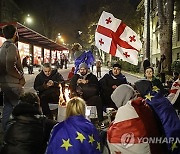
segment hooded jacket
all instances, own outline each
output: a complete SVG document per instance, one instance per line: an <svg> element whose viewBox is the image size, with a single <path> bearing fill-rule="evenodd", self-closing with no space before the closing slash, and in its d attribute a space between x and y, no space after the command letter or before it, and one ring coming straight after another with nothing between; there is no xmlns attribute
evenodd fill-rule
<svg viewBox="0 0 180 154"><path fill-rule="evenodd" d="M115 119L111 125L108 129L107 133L107 137L108 143L111 153L119 153L117 152L128 154L136 153L141 154L156 154L158 150L158 154L165 154L165 152L163 152L163 148L161 144L154 144L144 143L139 141L140 138L157 137L161 136L160 135L160 134L157 123L154 116L152 111L142 98L135 98L135 93L134 89L130 86L126 84L123 84L116 88L111 96L112 99L118 108L117 115L116 113Z"/></svg>
<svg viewBox="0 0 180 154"><path fill-rule="evenodd" d="M49 120L42 116L39 110L39 106L34 106L37 104L31 104L20 102L14 109L12 113L13 117L14 118L10 121L9 126L4 136L4 139L2 147L2 151L0 151L0 153L7 154L44 154L48 139L49 139L50 133L51 130L56 123L50 120Z"/></svg>

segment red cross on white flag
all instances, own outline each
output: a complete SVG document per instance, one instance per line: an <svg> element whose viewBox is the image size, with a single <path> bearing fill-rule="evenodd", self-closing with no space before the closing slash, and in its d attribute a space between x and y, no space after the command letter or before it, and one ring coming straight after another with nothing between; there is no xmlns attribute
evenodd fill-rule
<svg viewBox="0 0 180 154"><path fill-rule="evenodd" d="M119 57L124 61L126 61L135 65L139 64L138 63L138 51L142 48L142 44L136 33L129 27L124 24L121 20L116 18L111 14L107 12L103 11L103 12L99 20L95 35L95 45L100 49L114 56Z"/></svg>

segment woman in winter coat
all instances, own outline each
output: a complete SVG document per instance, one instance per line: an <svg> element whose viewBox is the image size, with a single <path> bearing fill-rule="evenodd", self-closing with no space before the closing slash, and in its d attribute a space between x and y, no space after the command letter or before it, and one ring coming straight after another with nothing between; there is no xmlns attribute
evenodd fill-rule
<svg viewBox="0 0 180 154"><path fill-rule="evenodd" d="M160 80L154 76L154 69L152 67L148 67L146 68L144 74L145 72L145 78L150 81L152 82L152 86L155 86L160 89L161 93L164 94L165 94L165 90Z"/></svg>

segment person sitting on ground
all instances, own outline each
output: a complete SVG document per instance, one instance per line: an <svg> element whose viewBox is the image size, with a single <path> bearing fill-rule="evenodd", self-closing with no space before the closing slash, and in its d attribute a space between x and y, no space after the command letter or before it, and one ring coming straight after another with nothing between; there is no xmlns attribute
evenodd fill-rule
<svg viewBox="0 0 180 154"><path fill-rule="evenodd" d="M36 94L29 92L20 96L19 104L14 108L12 113L13 119L9 122L7 131L5 132L4 139L2 147L2 151L0 153L5 154L44 154L50 135L51 130L56 123L57 122L47 119L44 115L43 117L42 112L40 106L39 98Z"/></svg>
<svg viewBox="0 0 180 154"><path fill-rule="evenodd" d="M167 153L172 153L174 154L179 152L180 151L180 147L178 143L177 145L177 138L180 138L180 121L176 112L169 100L165 97L164 97L160 91L156 86L152 87L151 82L147 80L143 79L145 80L139 80L135 82L135 86L139 93L140 93L141 97L145 99L147 104L150 106L154 113L161 129L165 138L166 138L167 142L162 142L165 143L166 143L166 147L168 148ZM170 139L174 138L173 139L173 140Z"/></svg>
<svg viewBox="0 0 180 154"><path fill-rule="evenodd" d="M88 106L96 106L97 110L98 117L99 121L103 121L103 114L102 103L101 99L99 95L99 84L98 80L96 76L90 72L88 72L88 67L86 63L81 63L79 67L79 73L74 75L72 78L70 82L70 87L72 95L73 96L79 96L83 98L86 102Z"/></svg>
<svg viewBox="0 0 180 154"><path fill-rule="evenodd" d="M111 107L115 109L117 109L116 105L114 103L111 99L111 95L116 88L120 85L123 84L127 84L127 82L126 78L121 72L121 65L117 63L113 65L113 69L108 72L110 73L105 74L99 81L101 89L101 96L104 108L105 107Z"/></svg>
<svg viewBox="0 0 180 154"><path fill-rule="evenodd" d="M160 80L154 76L154 69L153 68L149 66L150 67L146 67L144 74L145 74L145 78L150 81L151 81L153 86L155 86L160 89L161 93L164 94L165 94L165 90Z"/></svg>
<svg viewBox="0 0 180 154"><path fill-rule="evenodd" d="M47 116L48 118L52 119L53 117L50 110L49 105L49 103L57 103L59 102L60 90L60 83L64 88L64 79L62 75L56 70L58 69L52 70L50 63L45 63L44 65L43 63L43 68L41 72L36 76L34 83L34 89L40 94L38 94L40 98L40 104L42 108L43 114Z"/></svg>
<svg viewBox="0 0 180 154"><path fill-rule="evenodd" d="M107 134L107 139L109 147L111 153L121 153L128 154L126 153L151 154L156 154L158 150L158 154L164 154L162 150L163 150L163 147L159 144L153 144L149 145L149 143L141 143L138 139L142 138L155 137L160 137L161 135L158 129L158 125L155 119L155 117L152 111L149 107L141 97L136 97L138 96L134 89L129 85L127 84L122 84L115 89L112 94L111 97L113 101L116 105L118 109L115 119L111 125L108 129Z"/></svg>
<svg viewBox="0 0 180 154"><path fill-rule="evenodd" d="M46 154L56 154L54 153L61 154L67 154L65 153L72 154L100 154L100 145L99 136L98 132L93 124L85 118L85 114L86 104L84 100L79 97L75 97L71 99L70 99L68 103L67 102L66 115L66 120L58 124L53 128L46 152Z"/></svg>

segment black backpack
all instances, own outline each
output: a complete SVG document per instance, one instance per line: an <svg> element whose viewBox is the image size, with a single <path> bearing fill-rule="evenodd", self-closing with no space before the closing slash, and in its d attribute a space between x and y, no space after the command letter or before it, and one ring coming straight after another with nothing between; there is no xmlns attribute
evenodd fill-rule
<svg viewBox="0 0 180 154"><path fill-rule="evenodd" d="M6 70L6 55L8 47L11 45L11 42L7 41L6 40L0 48L0 76L5 75L7 73ZM3 47L5 42L8 43L4 46L6 47Z"/></svg>

